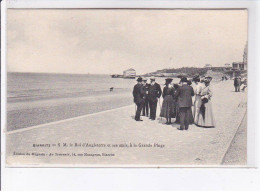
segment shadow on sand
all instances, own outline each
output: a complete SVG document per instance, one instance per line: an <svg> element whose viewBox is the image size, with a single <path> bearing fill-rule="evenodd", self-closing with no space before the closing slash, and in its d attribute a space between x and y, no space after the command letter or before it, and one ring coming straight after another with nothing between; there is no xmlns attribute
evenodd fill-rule
<svg viewBox="0 0 260 194"><path fill-rule="evenodd" d="M173 123L168 126L171 126L175 128L179 127L179 124L174 122L176 121L175 120L177 119L173 118L171 122ZM157 119L159 123L166 125L166 119L164 118L159 118Z"/></svg>

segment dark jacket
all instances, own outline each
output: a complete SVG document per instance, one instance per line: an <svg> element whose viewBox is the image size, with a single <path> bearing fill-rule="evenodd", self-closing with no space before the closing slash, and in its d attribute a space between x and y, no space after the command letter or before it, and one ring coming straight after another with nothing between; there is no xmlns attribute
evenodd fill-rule
<svg viewBox="0 0 260 194"><path fill-rule="evenodd" d="M179 87L176 92L174 96L178 98L178 104L180 108L187 107L191 107L192 105L192 96L194 96L194 91L192 87L188 85L184 84L184 85Z"/></svg>
<svg viewBox="0 0 260 194"><path fill-rule="evenodd" d="M234 86L240 86L241 84L241 79L239 78L235 78L234 81Z"/></svg>
<svg viewBox="0 0 260 194"><path fill-rule="evenodd" d="M168 88L166 85L163 90L162 96L163 98L167 95L170 95L174 97L175 89L173 88Z"/></svg>
<svg viewBox="0 0 260 194"><path fill-rule="evenodd" d="M157 83L156 83L153 85L150 84L148 91L148 98L149 100L154 102L157 101L157 98L160 98L162 93L162 91L160 85Z"/></svg>
<svg viewBox="0 0 260 194"><path fill-rule="evenodd" d="M150 84L146 83L146 85L143 85L144 92L144 96L146 100L148 97L148 95Z"/></svg>
<svg viewBox="0 0 260 194"><path fill-rule="evenodd" d="M134 87L133 92L134 102L138 104L139 103L143 101L144 95L145 94L144 89L142 84L136 84Z"/></svg>

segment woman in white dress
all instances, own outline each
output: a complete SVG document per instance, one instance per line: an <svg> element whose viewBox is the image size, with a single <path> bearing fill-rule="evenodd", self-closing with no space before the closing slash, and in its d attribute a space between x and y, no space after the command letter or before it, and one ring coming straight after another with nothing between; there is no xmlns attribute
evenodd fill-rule
<svg viewBox="0 0 260 194"><path fill-rule="evenodd" d="M201 104L199 113L197 123L195 123L199 126L204 127L215 127L215 121L212 108L211 102L212 92L209 87L211 78L210 77L206 77L204 81L205 85L203 86L200 94L201 96Z"/></svg>
<svg viewBox="0 0 260 194"><path fill-rule="evenodd" d="M193 115L194 120L194 124L198 124L198 118L200 110L201 104L201 99L202 83L200 81L204 82L203 81L202 79L201 81L199 77L195 77L194 79L193 77L194 84L195 82L194 90L194 94L195 94L194 98Z"/></svg>

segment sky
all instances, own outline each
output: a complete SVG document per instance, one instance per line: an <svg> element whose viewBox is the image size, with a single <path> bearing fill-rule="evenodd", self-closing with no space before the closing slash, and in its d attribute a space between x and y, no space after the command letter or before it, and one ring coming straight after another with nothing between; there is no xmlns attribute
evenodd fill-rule
<svg viewBox="0 0 260 194"><path fill-rule="evenodd" d="M109 9L105 10L100 9L9 9L7 17L7 71L12 72L31 72L95 74L121 74L125 69L134 68L138 75L166 68L193 67L203 67L206 63L215 66L223 66L228 63L243 61L244 48L247 41L247 10L141 10L127 9L117 10Z"/></svg>

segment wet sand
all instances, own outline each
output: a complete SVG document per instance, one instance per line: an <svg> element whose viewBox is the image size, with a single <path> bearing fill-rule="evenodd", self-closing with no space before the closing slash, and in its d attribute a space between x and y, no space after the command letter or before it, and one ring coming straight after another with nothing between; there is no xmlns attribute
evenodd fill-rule
<svg viewBox="0 0 260 194"><path fill-rule="evenodd" d="M116 108L128 105L133 104L133 99L131 91L120 93L112 92L105 95L83 97L71 98L65 98L30 101L24 101L9 103L7 105L7 131L10 131L22 128L29 127L42 124L51 122L70 118L93 113L99 112Z"/></svg>

